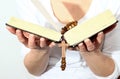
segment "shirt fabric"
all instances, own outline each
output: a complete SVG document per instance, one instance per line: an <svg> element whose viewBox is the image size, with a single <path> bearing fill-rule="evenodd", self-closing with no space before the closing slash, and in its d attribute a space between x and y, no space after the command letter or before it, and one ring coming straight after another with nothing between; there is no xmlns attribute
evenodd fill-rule
<svg viewBox="0 0 120 79"><path fill-rule="evenodd" d="M66 53L66 67L65 71L61 71L60 64L61 66L61 49L57 47L54 47L50 49L49 54L50 52L50 57L48 67L46 72L40 76L35 78L38 79L117 79L118 75L120 75L120 35L119 37L120 31L120 23L118 22L117 26L110 32L105 35L105 38L104 43L102 47L102 51L105 52L103 53L109 56L113 59L115 63L115 67L114 72L110 75L106 77L101 77L94 74L89 68L84 60L81 56L79 52L80 51L67 50ZM17 1L18 7L18 13L20 14L20 18L21 18L27 21L38 24L47 28L49 28L53 29L52 25L49 22L43 15L33 4L31 1L32 0L19 0ZM108 9L111 10L115 17L119 20L120 20L120 0L92 0L92 1L91 5L89 9L85 15L85 16L81 18L78 22L78 24L79 24L92 17ZM56 24L59 28L60 29L65 25L61 23L60 23L54 15L51 7L50 0L39 0L39 1L48 12L52 19ZM27 54L30 49L25 47L23 47L22 52L23 57Z"/></svg>

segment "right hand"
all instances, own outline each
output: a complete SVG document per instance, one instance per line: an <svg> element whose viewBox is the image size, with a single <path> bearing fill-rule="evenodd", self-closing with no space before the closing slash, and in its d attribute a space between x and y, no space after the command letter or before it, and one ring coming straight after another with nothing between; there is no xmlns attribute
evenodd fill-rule
<svg viewBox="0 0 120 79"><path fill-rule="evenodd" d="M51 47L55 46L55 43L50 41L51 40L46 39L42 37L40 37L36 35L30 33L17 29L16 29L12 27L7 26L6 28L9 30L7 31L9 31L13 34L17 36L18 40L27 47L31 49L41 49L49 47Z"/></svg>

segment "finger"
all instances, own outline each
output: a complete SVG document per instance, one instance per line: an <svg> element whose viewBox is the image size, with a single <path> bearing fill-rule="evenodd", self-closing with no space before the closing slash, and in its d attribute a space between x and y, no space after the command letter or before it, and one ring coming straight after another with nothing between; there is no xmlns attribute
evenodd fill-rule
<svg viewBox="0 0 120 79"><path fill-rule="evenodd" d="M27 38L29 38L29 35L30 33L23 31L23 35Z"/></svg>
<svg viewBox="0 0 120 79"><path fill-rule="evenodd" d="M24 36L21 30L16 30L16 36L17 36L19 41L25 45L27 45L27 40Z"/></svg>
<svg viewBox="0 0 120 79"><path fill-rule="evenodd" d="M35 35L31 34L29 36L28 43L28 47L31 48L36 48L37 47L36 44L35 39Z"/></svg>
<svg viewBox="0 0 120 79"><path fill-rule="evenodd" d="M42 48L46 46L46 42L45 38L42 38L41 36L40 41L40 47Z"/></svg>
<svg viewBox="0 0 120 79"><path fill-rule="evenodd" d="M95 48L95 46L90 39L86 39L84 42L88 51L93 51Z"/></svg>
<svg viewBox="0 0 120 79"><path fill-rule="evenodd" d="M79 47L77 45L76 48L77 52L79 49Z"/></svg>
<svg viewBox="0 0 120 79"><path fill-rule="evenodd" d="M16 34L16 29L12 27L6 26L6 29L13 34Z"/></svg>
<svg viewBox="0 0 120 79"><path fill-rule="evenodd" d="M99 44L101 44L104 39L104 34L105 33L102 32L98 33L97 38L98 45Z"/></svg>
<svg viewBox="0 0 120 79"><path fill-rule="evenodd" d="M51 48L55 46L56 44L53 42L51 42L49 46Z"/></svg>
<svg viewBox="0 0 120 79"><path fill-rule="evenodd" d="M78 44L78 48L80 52L87 52L85 45L83 43L79 43L81 44Z"/></svg>

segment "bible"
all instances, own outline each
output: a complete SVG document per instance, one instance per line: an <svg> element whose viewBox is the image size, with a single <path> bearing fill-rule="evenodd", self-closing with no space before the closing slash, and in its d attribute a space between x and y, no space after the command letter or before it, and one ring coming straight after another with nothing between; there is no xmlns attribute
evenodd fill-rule
<svg viewBox="0 0 120 79"><path fill-rule="evenodd" d="M9 26L19 29L32 33L36 35L44 37L55 42L60 42L62 37L64 37L64 39L67 43L70 46L74 46L81 42L87 38L89 38L101 31L102 31L118 21L116 19L110 10L105 10L105 11L91 18L80 24L79 24L73 28L69 30L63 34L60 33L54 30L47 28L44 27L37 24L34 24L30 22L25 21L21 19L19 19L15 17L11 17L9 21L5 24L8 26Z"/></svg>
<svg viewBox="0 0 120 79"><path fill-rule="evenodd" d="M64 70L65 70L66 64L66 60L65 55L66 57L65 51L68 46L75 46L79 43L88 38L90 38L95 35L101 31L103 31L107 29L110 30L109 27L110 27L118 22L117 21L116 19L110 10L107 10L87 20L80 24L76 24L78 23L76 21L68 23L64 28L63 27L61 33L51 29L47 28L44 27L37 24L34 24L30 22L26 21L23 20L15 17L11 17L9 21L5 24L8 26L13 27L17 29L22 29L20 30L26 31L30 33L32 33L36 35L41 36L55 42L61 42L61 44L59 44L59 47L62 47L62 54L61 69ZM69 28L67 27L68 25L69 27Z"/></svg>

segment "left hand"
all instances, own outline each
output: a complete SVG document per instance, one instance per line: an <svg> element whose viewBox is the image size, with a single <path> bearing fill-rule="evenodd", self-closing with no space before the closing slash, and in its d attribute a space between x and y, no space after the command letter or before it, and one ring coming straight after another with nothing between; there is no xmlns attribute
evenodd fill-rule
<svg viewBox="0 0 120 79"><path fill-rule="evenodd" d="M100 47L104 39L104 35L105 36L103 32L99 32L101 33L98 33L96 38L94 38L94 40L87 39L83 41L85 42L83 42L79 44L78 45L78 50L79 50L81 54L87 54L92 52L93 53L98 53L99 50L100 52Z"/></svg>

